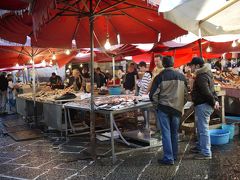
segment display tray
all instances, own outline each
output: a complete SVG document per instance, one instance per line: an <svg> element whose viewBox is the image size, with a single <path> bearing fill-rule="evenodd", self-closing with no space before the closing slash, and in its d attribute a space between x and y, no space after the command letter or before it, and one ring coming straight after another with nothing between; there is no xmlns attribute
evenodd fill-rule
<svg viewBox="0 0 240 180"><path fill-rule="evenodd" d="M21 141L30 140L37 139L43 137L43 133L39 130L37 129L33 130L34 129L30 130L27 130L15 132L9 133L7 134L16 141Z"/></svg>

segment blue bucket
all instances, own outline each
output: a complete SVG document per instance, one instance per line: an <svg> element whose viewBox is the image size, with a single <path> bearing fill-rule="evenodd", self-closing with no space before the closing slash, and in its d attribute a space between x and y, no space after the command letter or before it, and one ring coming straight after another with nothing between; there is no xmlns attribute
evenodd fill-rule
<svg viewBox="0 0 240 180"><path fill-rule="evenodd" d="M234 135L235 126L233 125L226 124L222 124L222 129L225 130L229 131L230 133L229 138L232 139L233 139Z"/></svg>
<svg viewBox="0 0 240 180"><path fill-rule="evenodd" d="M227 144L229 141L229 136L230 132L228 130L220 129L213 129L209 131L210 135L211 143L213 145L218 145Z"/></svg>
<svg viewBox="0 0 240 180"><path fill-rule="evenodd" d="M109 90L109 94L112 95L120 95L122 90L121 91L121 87L110 87Z"/></svg>

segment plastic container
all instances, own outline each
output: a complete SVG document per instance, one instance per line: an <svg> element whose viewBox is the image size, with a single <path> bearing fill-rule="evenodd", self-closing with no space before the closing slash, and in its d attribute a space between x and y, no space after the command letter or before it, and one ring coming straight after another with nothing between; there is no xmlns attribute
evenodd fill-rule
<svg viewBox="0 0 240 180"><path fill-rule="evenodd" d="M213 145L218 145L227 144L229 142L229 138L230 132L228 130L220 129L213 129L209 131L210 135L211 143Z"/></svg>
<svg viewBox="0 0 240 180"><path fill-rule="evenodd" d="M120 95L122 90L121 87L109 87L109 94L112 95Z"/></svg>
<svg viewBox="0 0 240 180"><path fill-rule="evenodd" d="M222 129L225 130L229 131L230 132L229 139L233 139L234 135L235 126L234 125L226 124L222 124Z"/></svg>

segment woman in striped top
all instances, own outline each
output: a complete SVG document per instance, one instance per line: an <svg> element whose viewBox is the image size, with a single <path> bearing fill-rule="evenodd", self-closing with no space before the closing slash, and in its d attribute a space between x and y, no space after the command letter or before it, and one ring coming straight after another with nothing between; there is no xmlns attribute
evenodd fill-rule
<svg viewBox="0 0 240 180"><path fill-rule="evenodd" d="M151 82L152 77L151 73L147 71L147 67L146 63L142 61L142 62L139 63L140 72L143 73L144 73L144 74L141 80L140 81L139 80L137 84L139 88L139 96L146 95L148 92L148 88Z"/></svg>

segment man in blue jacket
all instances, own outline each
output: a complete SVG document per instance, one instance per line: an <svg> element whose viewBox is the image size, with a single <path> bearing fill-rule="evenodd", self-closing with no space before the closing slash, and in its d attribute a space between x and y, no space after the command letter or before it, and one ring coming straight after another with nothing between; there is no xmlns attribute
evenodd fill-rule
<svg viewBox="0 0 240 180"><path fill-rule="evenodd" d="M187 100L187 94L188 96L187 87L187 83L184 75L178 72L173 68L174 64L174 59L170 56L165 56L162 60L162 64L165 69L156 76L153 82L150 92L149 96L155 107L156 107L158 119L160 124L162 135L163 150L164 154L162 159L158 160L159 164L173 165L177 158L178 150L178 131L179 127L180 119L182 115L184 105Z"/></svg>

